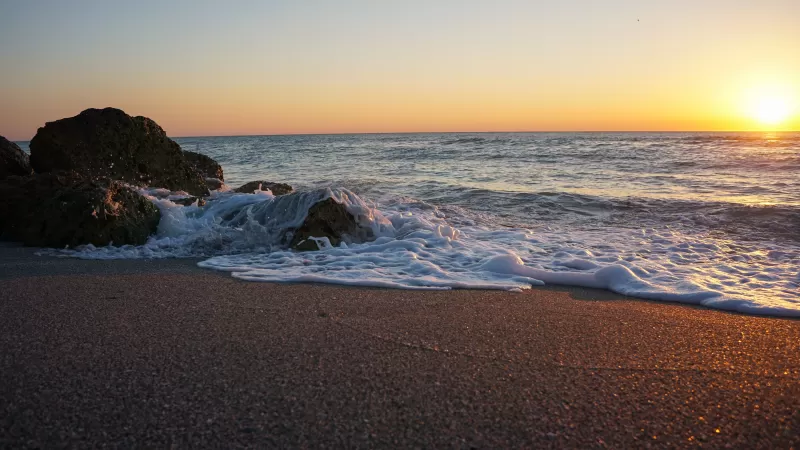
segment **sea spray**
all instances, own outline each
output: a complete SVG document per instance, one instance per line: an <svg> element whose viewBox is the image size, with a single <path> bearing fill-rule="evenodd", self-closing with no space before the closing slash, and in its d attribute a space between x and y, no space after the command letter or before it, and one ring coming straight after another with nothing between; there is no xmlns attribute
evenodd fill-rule
<svg viewBox="0 0 800 450"><path fill-rule="evenodd" d="M159 198L145 191L164 214L157 234L141 247L84 247L60 252L65 255L91 259L130 258L206 257L199 267L230 272L237 278L250 281L283 282L310 282L411 289L496 289L518 291L545 284L552 284L598 288L641 298L687 303L743 312L792 316L800 316L800 301L790 293L796 283L795 253L775 251L765 256L737 245L735 254L725 242L708 236L686 235L676 231L637 230L609 235L601 231L582 233L582 242L575 242L567 231L552 227L536 231L522 228L495 228L476 220L443 213L438 207L413 199L394 199L385 206L373 207L350 190L327 188L276 197L267 191L250 194L214 192L205 205L180 206L166 197ZM298 252L287 249L288 235L301 224L311 205L330 196L345 205L363 227L369 227L376 237L375 241L329 246L317 252ZM750 274L757 279L757 286L741 279L750 271L742 261L751 262L762 256L772 260L768 274Z"/></svg>

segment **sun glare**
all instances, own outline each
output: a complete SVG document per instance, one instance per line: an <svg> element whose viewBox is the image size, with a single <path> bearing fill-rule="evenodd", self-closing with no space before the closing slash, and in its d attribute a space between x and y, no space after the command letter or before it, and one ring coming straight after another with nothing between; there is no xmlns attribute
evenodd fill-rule
<svg viewBox="0 0 800 450"><path fill-rule="evenodd" d="M789 117L791 111L789 103L786 99L775 97L766 97L759 100L754 107L753 114L754 118L758 120L762 124L771 126L778 125L786 121Z"/></svg>
<svg viewBox="0 0 800 450"><path fill-rule="evenodd" d="M741 105L743 115L749 118L760 130L777 130L789 125L793 118L798 105L795 100L798 94L795 88L790 84L776 80L751 80L744 94Z"/></svg>

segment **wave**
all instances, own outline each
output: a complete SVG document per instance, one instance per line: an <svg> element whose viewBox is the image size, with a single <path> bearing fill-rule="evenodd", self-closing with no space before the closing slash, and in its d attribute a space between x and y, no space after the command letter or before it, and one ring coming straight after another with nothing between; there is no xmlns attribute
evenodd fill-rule
<svg viewBox="0 0 800 450"><path fill-rule="evenodd" d="M724 233L746 239L783 239L800 243L800 207L787 205L745 205L736 203L632 198L621 202L615 202L615 206L623 214L618 220L630 220L634 215L638 223L665 224L672 226L682 226L688 229L700 229ZM647 220L650 215L652 220Z"/></svg>
<svg viewBox="0 0 800 450"><path fill-rule="evenodd" d="M784 171L789 172L797 171L800 167L800 152L796 155L789 155L785 156L775 155L750 155L746 158L730 161L706 161L699 165L708 170L714 170L718 171L725 170L744 170L750 172L766 172L771 173Z"/></svg>
<svg viewBox="0 0 800 450"><path fill-rule="evenodd" d="M743 134L738 133L734 134L710 134L686 136L679 139L682 141L691 144L704 144L720 142L721 143L743 143L748 144L757 143L761 145L782 147L796 145L800 140L800 134L795 132L759 133L754 132Z"/></svg>
<svg viewBox="0 0 800 450"><path fill-rule="evenodd" d="M759 314L800 316L800 302L795 294L800 278L796 272L800 248L774 246L767 251L757 246L737 245L700 233L684 233L674 230L606 228L593 230L565 227L502 227L496 220L475 221L456 207L440 208L426 201L397 196L374 207L346 188L327 188L275 197L269 193L247 194L215 192L203 208L196 204L186 208L144 190L163 213L157 234L141 247L83 247L54 252L63 255L90 259L204 256L201 267L229 272L236 278L253 281L286 282L317 282L412 289L454 289L458 288L524 290L541 284L559 284L605 289L642 298L698 304L710 307ZM370 242L348 242L316 252L297 252L287 249L288 239L314 203L330 196L342 203L376 238ZM540 198L559 198L565 193L537 193Z"/></svg>
<svg viewBox="0 0 800 450"><path fill-rule="evenodd" d="M800 242L800 206L788 205L748 205L728 202L636 197L608 197L560 191L514 192L495 189L454 185L440 182L430 182L419 186L418 192L423 195L424 201L439 205L452 205L465 208L466 213L480 213L489 218L476 217L475 221L503 219L503 223L519 226L541 223L563 223L573 225L584 223L595 223L613 226L667 226L716 231L743 238L778 239ZM754 196L765 189L761 187L751 192Z"/></svg>
<svg viewBox="0 0 800 450"><path fill-rule="evenodd" d="M558 213L571 213L594 218L605 218L609 223L632 222L638 225L645 224L656 226L660 224L685 227L695 229L701 225L707 230L720 231L738 235L751 235L757 232L761 238L766 234L768 238L785 238L800 242L800 206L786 205L750 205L726 202L644 198L638 197L616 198L608 198L560 192L541 192L533 194L513 194L519 201L540 208L549 209L547 214Z"/></svg>
<svg viewBox="0 0 800 450"><path fill-rule="evenodd" d="M483 143L487 142L487 139L479 137L471 137L469 138L463 138L451 139L440 142L441 145L466 144L472 144Z"/></svg>
<svg viewBox="0 0 800 450"><path fill-rule="evenodd" d="M452 138L444 138L441 140L434 141L433 144L438 145L443 145L474 144L490 144L494 146L507 145L514 146L523 142L517 141L513 135L506 134L502 136L494 135L489 135L485 137L472 136L468 137Z"/></svg>

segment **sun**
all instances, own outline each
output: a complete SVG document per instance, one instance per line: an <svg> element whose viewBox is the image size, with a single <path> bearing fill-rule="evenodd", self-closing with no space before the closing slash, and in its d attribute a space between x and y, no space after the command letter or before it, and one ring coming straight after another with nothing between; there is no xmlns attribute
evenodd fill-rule
<svg viewBox="0 0 800 450"><path fill-rule="evenodd" d="M763 97L757 100L753 106L752 115L757 121L764 125L771 126L779 125L787 120L791 113L791 108L788 100L780 97L773 96L771 97Z"/></svg>
<svg viewBox="0 0 800 450"><path fill-rule="evenodd" d="M773 131L791 127L800 106L800 91L797 85L775 77L762 76L757 78L742 80L742 89L739 99L740 117L747 118L750 123L748 128L752 129Z"/></svg>

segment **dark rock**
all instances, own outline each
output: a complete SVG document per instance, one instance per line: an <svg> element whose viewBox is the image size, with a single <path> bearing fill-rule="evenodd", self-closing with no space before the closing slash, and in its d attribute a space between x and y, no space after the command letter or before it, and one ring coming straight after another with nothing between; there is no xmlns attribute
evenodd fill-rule
<svg viewBox="0 0 800 450"><path fill-rule="evenodd" d="M74 246L91 243L97 246L130 244L137 245L144 244L149 236L156 231L160 218L160 212L153 203L120 182L101 178L89 179L76 172L39 174L27 177L12 176L0 181L0 195L4 200L0 205L0 235L6 240L20 241L26 245L55 247Z"/></svg>
<svg viewBox="0 0 800 450"><path fill-rule="evenodd" d="M205 178L215 178L224 181L223 170L219 163L212 158L206 155L189 151L184 151L184 155L188 163Z"/></svg>
<svg viewBox="0 0 800 450"><path fill-rule="evenodd" d="M172 199L171 201L176 204L179 204L183 206L190 206L196 202L198 203L198 206L205 206L206 202L205 199L197 197L192 196L178 199Z"/></svg>
<svg viewBox="0 0 800 450"><path fill-rule="evenodd" d="M270 190L274 196L289 194L293 191L292 186L282 183L276 183L264 181L251 181L234 190L235 192L242 193L253 193L258 190Z"/></svg>
<svg viewBox="0 0 800 450"><path fill-rule="evenodd" d="M28 155L24 152L15 144L9 141L4 137L0 135L0 180L9 176L16 175L23 176L32 174L32 170L30 164Z"/></svg>
<svg viewBox="0 0 800 450"><path fill-rule="evenodd" d="M216 178L206 178L205 180L207 188L210 190L217 190L221 188L224 184L225 183L221 180Z"/></svg>
<svg viewBox="0 0 800 450"><path fill-rule="evenodd" d="M316 242L309 238L314 237L318 238L327 237L333 246L338 246L342 241L349 242L361 242L373 238L371 230L360 227L353 215L348 212L343 204L337 203L333 198L328 198L313 205L309 210L306 218L301 227L295 230L289 247L299 251L314 251L320 249Z"/></svg>
<svg viewBox="0 0 800 450"><path fill-rule="evenodd" d="M152 120L144 117L132 117L118 109L106 108L102 109L87 109L76 116L48 123L37 132L30 145L31 154L30 159L33 169L38 173L61 171L73 171L88 177L105 177L135 184L185 191L193 195L209 195L203 177L188 163L179 145L167 137L163 129Z"/></svg>

